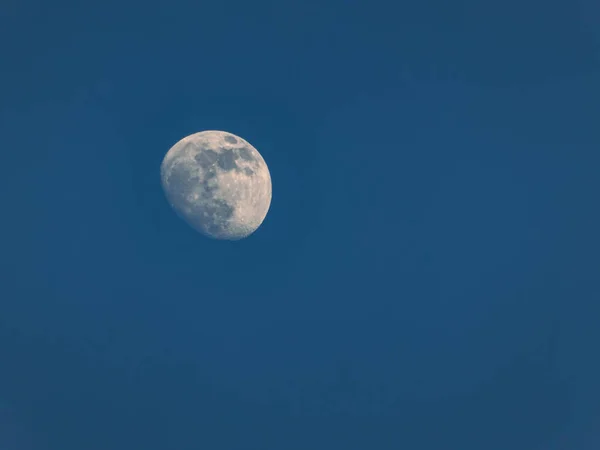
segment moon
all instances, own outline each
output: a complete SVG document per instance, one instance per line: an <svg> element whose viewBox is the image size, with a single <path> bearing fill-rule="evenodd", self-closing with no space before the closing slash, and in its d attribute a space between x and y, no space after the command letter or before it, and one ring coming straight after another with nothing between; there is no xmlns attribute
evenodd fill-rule
<svg viewBox="0 0 600 450"><path fill-rule="evenodd" d="M227 132L210 130L196 133L183 138L168 151L161 164L161 183L168 202L179 216L192 227L207 237L225 240L238 240L247 237L258 229L266 217L271 203L272 191L271 177L266 163L258 151L243 138Z"/></svg>

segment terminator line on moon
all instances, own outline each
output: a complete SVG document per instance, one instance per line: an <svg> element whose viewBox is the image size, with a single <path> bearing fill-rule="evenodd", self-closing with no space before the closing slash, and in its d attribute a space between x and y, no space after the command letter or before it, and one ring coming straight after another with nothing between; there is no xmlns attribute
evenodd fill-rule
<svg viewBox="0 0 600 450"><path fill-rule="evenodd" d="M161 165L161 178L162 186L168 201L177 214L192 227L204 235L216 239L237 240L247 237L259 227L265 218L270 206L272 191L271 177L265 161L256 149L245 140L228 132L218 131L203 131L186 137L175 144L166 154Z"/></svg>

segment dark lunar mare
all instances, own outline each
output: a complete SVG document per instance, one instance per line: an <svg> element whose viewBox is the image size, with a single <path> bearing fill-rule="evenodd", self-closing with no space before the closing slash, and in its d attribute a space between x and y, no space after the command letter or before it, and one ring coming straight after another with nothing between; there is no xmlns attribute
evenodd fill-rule
<svg viewBox="0 0 600 450"><path fill-rule="evenodd" d="M172 169L168 178L169 188L169 200L173 203L182 207L186 206L190 206L192 216L198 223L194 224L195 228L203 228L210 234L218 236L224 233L227 229L229 219L233 216L234 208L225 201L214 197L214 193L218 188L218 186L209 186L209 180L216 177L216 169L214 166L206 170L204 178L201 183L198 176L192 175L187 167L180 165L175 165ZM194 186L202 183L202 188L201 200L196 203L189 203L186 196L192 191ZM207 160L202 160L205 165ZM190 220L189 216L184 219Z"/></svg>
<svg viewBox="0 0 600 450"><path fill-rule="evenodd" d="M203 189L201 194L202 198L206 199L213 198L214 192L218 187L209 183L212 179L216 178L216 170L213 166L205 172L202 184Z"/></svg>
<svg viewBox="0 0 600 450"><path fill-rule="evenodd" d="M168 195L170 201L178 205L184 204L186 201L186 197L189 191L189 186L194 183L199 183L200 179L196 176L191 175L187 168L177 163L170 171L167 180L166 180L169 186Z"/></svg>
<svg viewBox="0 0 600 450"><path fill-rule="evenodd" d="M246 147L242 147L242 148L237 149L238 156L247 161L255 161L255 160L251 153Z"/></svg>
<svg viewBox="0 0 600 450"><path fill-rule="evenodd" d="M233 216L234 208L232 207L226 202L224 200L212 198L198 207L199 210L198 215L201 217L205 217L201 214L206 213L209 218L203 223L209 233L218 236L228 229L228 220Z"/></svg>
<svg viewBox="0 0 600 450"><path fill-rule="evenodd" d="M218 154L214 151L210 149L202 150L195 155L194 158L201 167L205 169L213 165L218 159Z"/></svg>
<svg viewBox="0 0 600 450"><path fill-rule="evenodd" d="M255 172L248 168L242 169L237 165L236 161L240 158L246 161L255 162L255 160L250 151L247 148L243 147L238 149L222 148L219 154L211 149L201 148L194 158L199 165L205 170L216 164L222 170L226 172L234 170L237 172L243 172L247 175L251 175ZM194 146L194 144L187 144Z"/></svg>
<svg viewBox="0 0 600 450"><path fill-rule="evenodd" d="M228 172L232 170L240 170L236 163L237 156L232 149L221 149L218 159L217 163L220 168L224 171Z"/></svg>

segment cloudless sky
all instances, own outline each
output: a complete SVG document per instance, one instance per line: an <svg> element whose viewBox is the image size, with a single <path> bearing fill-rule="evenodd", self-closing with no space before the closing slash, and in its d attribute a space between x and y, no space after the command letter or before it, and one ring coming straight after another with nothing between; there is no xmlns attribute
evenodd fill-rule
<svg viewBox="0 0 600 450"><path fill-rule="evenodd" d="M595 450L600 448L600 208L600 8L592 0L424 1L103 1L99 2L4 0L0 8L0 450L189 450ZM209 241L186 225L169 207L161 190L159 168L164 153L183 136L207 129L225 130L244 137L260 151L270 167L274 196L267 219L255 234L239 242Z"/></svg>

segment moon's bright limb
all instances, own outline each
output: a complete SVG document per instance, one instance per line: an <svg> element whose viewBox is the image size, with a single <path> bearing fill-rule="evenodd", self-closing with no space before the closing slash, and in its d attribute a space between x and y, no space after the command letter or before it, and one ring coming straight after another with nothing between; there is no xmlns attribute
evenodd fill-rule
<svg viewBox="0 0 600 450"><path fill-rule="evenodd" d="M270 207L272 188L270 173L264 160L257 150L245 140L233 134L221 131L203 131L186 137L175 144L166 154L161 165L161 178L163 189L169 202L178 215L196 230L209 237L217 239L236 240L249 236L261 225Z"/></svg>

